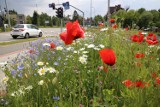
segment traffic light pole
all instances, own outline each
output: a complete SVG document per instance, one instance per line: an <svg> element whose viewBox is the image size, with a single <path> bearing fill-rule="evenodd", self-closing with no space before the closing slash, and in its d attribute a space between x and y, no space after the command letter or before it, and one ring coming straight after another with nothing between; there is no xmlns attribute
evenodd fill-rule
<svg viewBox="0 0 160 107"><path fill-rule="evenodd" d="M61 31L62 33L63 22L62 17L61 20Z"/></svg>
<svg viewBox="0 0 160 107"><path fill-rule="evenodd" d="M71 5L68 6L70 6L81 12L82 12L83 16L83 28L84 26L84 12L81 10Z"/></svg>

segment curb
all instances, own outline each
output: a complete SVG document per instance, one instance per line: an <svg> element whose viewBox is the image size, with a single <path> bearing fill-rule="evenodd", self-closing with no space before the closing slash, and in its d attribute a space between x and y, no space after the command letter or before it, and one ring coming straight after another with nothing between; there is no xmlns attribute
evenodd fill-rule
<svg viewBox="0 0 160 107"><path fill-rule="evenodd" d="M0 59L1 58L13 55L13 54L17 54L27 50L28 49L24 49L20 50L9 53L2 55L0 55Z"/></svg>

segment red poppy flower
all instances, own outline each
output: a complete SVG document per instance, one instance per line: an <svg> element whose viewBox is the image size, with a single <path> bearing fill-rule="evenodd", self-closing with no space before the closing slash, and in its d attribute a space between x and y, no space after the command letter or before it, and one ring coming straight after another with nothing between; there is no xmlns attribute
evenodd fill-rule
<svg viewBox="0 0 160 107"><path fill-rule="evenodd" d="M140 80L135 82L135 86L138 87L144 88L145 87L145 83L144 83Z"/></svg>
<svg viewBox="0 0 160 107"><path fill-rule="evenodd" d="M160 77L157 77L156 80L157 84L159 84L160 86Z"/></svg>
<svg viewBox="0 0 160 107"><path fill-rule="evenodd" d="M138 42L141 43L143 41L144 37L144 35L139 33L139 35L135 35L131 36L131 40L134 42Z"/></svg>
<svg viewBox="0 0 160 107"><path fill-rule="evenodd" d="M74 40L80 38L84 38L84 29L81 28L78 22L79 21L74 21L76 22L71 23L73 22L68 22L66 25L67 30L66 31L61 33L60 36L60 37L64 42L67 46L68 45L72 43L73 41Z"/></svg>
<svg viewBox="0 0 160 107"><path fill-rule="evenodd" d="M115 29L118 27L117 24L115 24L111 27Z"/></svg>
<svg viewBox="0 0 160 107"><path fill-rule="evenodd" d="M138 58L143 58L145 55L142 53L136 53L135 57Z"/></svg>
<svg viewBox="0 0 160 107"><path fill-rule="evenodd" d="M130 29L127 27L124 29L127 31Z"/></svg>
<svg viewBox="0 0 160 107"><path fill-rule="evenodd" d="M139 67L141 67L142 63L141 65L141 62L135 62L135 65Z"/></svg>
<svg viewBox="0 0 160 107"><path fill-rule="evenodd" d="M146 38L146 42L150 45L154 45L158 43L158 41L156 35L152 33L149 33Z"/></svg>
<svg viewBox="0 0 160 107"><path fill-rule="evenodd" d="M150 75L154 78L158 77L156 76L158 75L154 72Z"/></svg>
<svg viewBox="0 0 160 107"><path fill-rule="evenodd" d="M103 27L105 25L103 23L99 23L98 26Z"/></svg>
<svg viewBox="0 0 160 107"><path fill-rule="evenodd" d="M126 80L122 82L126 87L130 87L133 86L133 82L130 80Z"/></svg>
<svg viewBox="0 0 160 107"><path fill-rule="evenodd" d="M110 19L109 22L111 23L115 23L115 19Z"/></svg>
<svg viewBox="0 0 160 107"><path fill-rule="evenodd" d="M113 50L111 49L103 49L99 51L100 56L102 60L105 64L107 64L111 66L115 64L116 62L116 56Z"/></svg>
<svg viewBox="0 0 160 107"><path fill-rule="evenodd" d="M54 42L50 43L50 48L53 49L56 47L54 43L52 43Z"/></svg>
<svg viewBox="0 0 160 107"><path fill-rule="evenodd" d="M35 51L31 49L32 50L29 50L30 55L31 54L34 54L35 52Z"/></svg>

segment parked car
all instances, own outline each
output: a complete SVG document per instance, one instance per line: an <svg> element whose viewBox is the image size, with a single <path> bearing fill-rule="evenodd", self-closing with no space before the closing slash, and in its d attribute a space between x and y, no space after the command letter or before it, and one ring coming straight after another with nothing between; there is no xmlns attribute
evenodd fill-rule
<svg viewBox="0 0 160 107"><path fill-rule="evenodd" d="M28 38L32 36L35 36L42 37L42 31L36 26L32 24L18 24L14 26L11 32L11 37L12 35L13 39L16 39L18 37Z"/></svg>

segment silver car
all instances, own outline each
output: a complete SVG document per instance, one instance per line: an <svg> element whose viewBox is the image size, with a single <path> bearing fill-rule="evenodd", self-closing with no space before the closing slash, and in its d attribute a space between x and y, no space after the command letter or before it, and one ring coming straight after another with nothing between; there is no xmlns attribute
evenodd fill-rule
<svg viewBox="0 0 160 107"><path fill-rule="evenodd" d="M35 36L42 37L42 32L37 26L30 24L18 24L14 26L11 32L11 37L12 35L13 39L16 39L18 37L28 38L32 36Z"/></svg>

